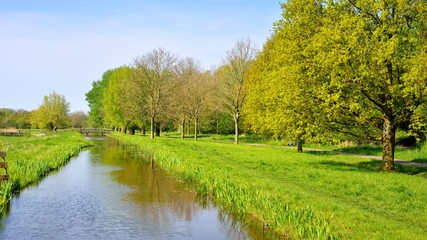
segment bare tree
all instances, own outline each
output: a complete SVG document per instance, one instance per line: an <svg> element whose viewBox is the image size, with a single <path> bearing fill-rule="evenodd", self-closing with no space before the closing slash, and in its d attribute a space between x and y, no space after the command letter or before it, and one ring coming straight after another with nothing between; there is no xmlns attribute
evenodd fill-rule
<svg viewBox="0 0 427 240"><path fill-rule="evenodd" d="M82 111L76 111L78 112L74 112L69 115L69 120L72 127L76 127L79 128L83 127L87 127L88 121L88 117L86 113Z"/></svg>
<svg viewBox="0 0 427 240"><path fill-rule="evenodd" d="M244 38L236 42L233 48L226 52L226 57L223 61L223 66L218 70L222 72L219 74L221 83L221 97L224 106L233 118L235 125L235 138L234 143L239 144L239 121L241 117L243 105L245 104L246 93L245 88L245 83L246 75L252 62L256 56L256 48L249 38Z"/></svg>
<svg viewBox="0 0 427 240"><path fill-rule="evenodd" d="M134 60L135 76L139 91L141 91L141 95L143 99L141 108L142 107L150 118L151 126L151 138L153 139L155 135L155 125L156 117L165 109L167 101L167 97L171 92L173 88L174 71L174 66L178 58L173 54L161 48L152 51L140 57L138 57Z"/></svg>
<svg viewBox="0 0 427 240"><path fill-rule="evenodd" d="M185 129L186 121L190 116L188 100L192 93L191 89L190 80L201 72L200 67L198 61L192 58L186 58L179 61L175 69L176 77L176 81L174 93L171 97L171 105L173 118L179 122L181 133L181 139L184 139L185 135Z"/></svg>
<svg viewBox="0 0 427 240"><path fill-rule="evenodd" d="M193 77L188 79L188 85L190 86L189 90L188 102L189 110L189 114L193 121L194 125L194 141L195 139L197 142L200 120L206 116L209 111L209 100L212 94L214 87L213 76L209 73L201 73L193 75Z"/></svg>

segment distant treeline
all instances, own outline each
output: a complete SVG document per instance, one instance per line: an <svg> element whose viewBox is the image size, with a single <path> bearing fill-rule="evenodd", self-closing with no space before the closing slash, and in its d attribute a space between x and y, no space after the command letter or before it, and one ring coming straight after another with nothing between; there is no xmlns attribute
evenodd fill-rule
<svg viewBox="0 0 427 240"><path fill-rule="evenodd" d="M15 129L24 129L37 128L39 127L34 125L34 112L37 110L30 111L19 109L18 110L6 108L0 108L0 129L14 128ZM87 114L81 111L70 113L66 112L66 121L61 125L55 125L56 128L81 127L87 127L88 125Z"/></svg>
<svg viewBox="0 0 427 240"><path fill-rule="evenodd" d="M28 129L31 127L30 118L30 112L25 110L17 110L6 108L1 108L0 111L0 128L11 128L24 129Z"/></svg>

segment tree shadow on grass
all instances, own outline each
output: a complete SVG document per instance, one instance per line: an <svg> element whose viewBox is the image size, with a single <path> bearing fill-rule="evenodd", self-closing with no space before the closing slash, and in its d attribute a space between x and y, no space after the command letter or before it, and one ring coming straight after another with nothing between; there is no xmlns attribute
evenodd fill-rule
<svg viewBox="0 0 427 240"><path fill-rule="evenodd" d="M318 163L316 164L320 166L320 167L324 167L328 169L340 171L347 171L368 172L380 172L381 164L380 162L374 161L369 161L354 163L349 163L337 161L329 160L325 160Z"/></svg>
<svg viewBox="0 0 427 240"><path fill-rule="evenodd" d="M337 160L336 161L332 160L326 160L316 163L320 167L326 167L324 168L340 171L347 171L370 172L381 172L382 161L373 160L365 161L361 162L353 163L342 162ZM422 177L427 178L427 169L414 166L406 166L395 164L396 172L397 173L412 175L418 175ZM333 152L317 151L306 151L306 153L321 156L328 156L339 155Z"/></svg>
<svg viewBox="0 0 427 240"><path fill-rule="evenodd" d="M417 158L419 159L415 159L410 162L416 162L427 163L427 158Z"/></svg>
<svg viewBox="0 0 427 240"><path fill-rule="evenodd" d="M410 175L418 175L422 177L427 178L427 169L413 166L405 166L397 164L396 165L396 172L402 173Z"/></svg>
<svg viewBox="0 0 427 240"><path fill-rule="evenodd" d="M308 150L304 151L304 153L313 155L324 156L338 155L337 153L330 151L319 151L311 150Z"/></svg>
<svg viewBox="0 0 427 240"><path fill-rule="evenodd" d="M361 146L345 147L337 149L336 150L336 151L341 152L359 154L376 156L381 155L382 151L382 150L381 146L373 145L372 146L368 145L369 146Z"/></svg>

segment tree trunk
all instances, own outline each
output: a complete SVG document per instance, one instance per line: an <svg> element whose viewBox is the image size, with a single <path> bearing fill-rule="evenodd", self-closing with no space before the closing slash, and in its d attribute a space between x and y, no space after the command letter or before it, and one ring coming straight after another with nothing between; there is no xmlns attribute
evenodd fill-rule
<svg viewBox="0 0 427 240"><path fill-rule="evenodd" d="M297 140L297 152L302 153L303 151L303 146L301 137L298 137Z"/></svg>
<svg viewBox="0 0 427 240"><path fill-rule="evenodd" d="M196 117L194 120L194 140L197 141L198 139L197 140L198 125L198 120Z"/></svg>
<svg viewBox="0 0 427 240"><path fill-rule="evenodd" d="M395 128L393 120L391 120L387 117L384 117L383 127L382 140L383 153L382 160L383 161L382 170L387 171L394 171L395 169L394 159L395 137Z"/></svg>
<svg viewBox="0 0 427 240"><path fill-rule="evenodd" d="M129 134L131 135L135 135L135 126L131 126L129 129Z"/></svg>
<svg viewBox="0 0 427 240"><path fill-rule="evenodd" d="M150 131L151 129L150 138L153 139L154 139L154 122L155 118L153 117L151 117L151 122Z"/></svg>
<svg viewBox="0 0 427 240"><path fill-rule="evenodd" d="M219 135L219 117L217 117L216 120L216 135Z"/></svg>
<svg viewBox="0 0 427 240"><path fill-rule="evenodd" d="M239 144L239 116L234 116L235 128L235 133L234 144Z"/></svg>
<svg viewBox="0 0 427 240"><path fill-rule="evenodd" d="M158 121L156 124L156 129L155 133L157 137L160 137L161 129L161 125Z"/></svg>
<svg viewBox="0 0 427 240"><path fill-rule="evenodd" d="M184 118L181 122L181 139L184 139L185 137L185 131L184 133L185 127L185 120Z"/></svg>
<svg viewBox="0 0 427 240"><path fill-rule="evenodd" d="M144 135L145 137L146 133L146 128L144 123L141 128L141 132L143 136Z"/></svg>

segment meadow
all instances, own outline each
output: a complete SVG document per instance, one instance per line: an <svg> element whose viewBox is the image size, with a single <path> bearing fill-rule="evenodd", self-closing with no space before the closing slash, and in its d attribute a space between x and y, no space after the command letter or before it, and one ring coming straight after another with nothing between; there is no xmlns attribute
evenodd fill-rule
<svg viewBox="0 0 427 240"><path fill-rule="evenodd" d="M382 156L382 147L379 143L377 144L352 144L348 145L344 144L339 144L335 145L331 144L304 144L304 148L350 153L366 155L377 156ZM427 163L427 143L421 143L413 147L409 147L395 146L395 158L400 160L421 162L423 163ZM254 136L247 135L240 138L240 142L243 144L264 144L278 146L287 146L291 148L296 147L294 142L285 140L277 141L279 140L267 140ZM231 135L209 135L207 134L199 136L201 140L216 141L216 142L233 143L235 137ZM173 137L177 137L178 136L170 135Z"/></svg>
<svg viewBox="0 0 427 240"><path fill-rule="evenodd" d="M162 137L151 140L147 137L126 135L115 132L112 136L128 144L137 145L143 150L153 152L158 165L181 180L191 183L199 195L211 198L221 207L241 217L247 224L256 222L285 238L338 239L424 239L427 226L427 186L426 182L427 170L399 166L396 173L378 171L382 162L350 156L344 156L326 152L313 152L297 153L295 149L290 149L272 145L235 145L208 139L196 142L191 139L182 140L171 137Z"/></svg>
<svg viewBox="0 0 427 240"><path fill-rule="evenodd" d="M37 132L33 132L24 136L12 137L0 136L0 151L7 151L6 159L8 166L9 181L5 181L0 184L0 210L2 210L14 193L18 192L25 187L29 185L37 182L52 171L58 169L69 161L71 157L79 153L82 148L92 145L78 133L72 132L67 132L44 134ZM4 173L4 169L1 169L2 173Z"/></svg>

